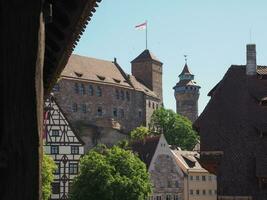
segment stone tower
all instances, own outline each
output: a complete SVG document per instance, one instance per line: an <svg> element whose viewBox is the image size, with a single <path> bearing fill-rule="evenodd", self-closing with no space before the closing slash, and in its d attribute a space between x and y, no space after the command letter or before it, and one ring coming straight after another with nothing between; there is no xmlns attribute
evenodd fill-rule
<svg viewBox="0 0 267 200"><path fill-rule="evenodd" d="M176 101L176 112L186 117L193 122L197 119L198 115L198 102L200 85L199 87L194 80L194 76L189 70L187 63L186 63L180 75L179 76L179 81L173 88Z"/></svg>
<svg viewBox="0 0 267 200"><path fill-rule="evenodd" d="M161 100L161 104L162 102L162 67L163 63L156 58L148 49L146 49L138 56L132 61L131 62L132 66L131 71L132 69L132 75L136 77L136 79L142 83L150 89L156 93Z"/></svg>

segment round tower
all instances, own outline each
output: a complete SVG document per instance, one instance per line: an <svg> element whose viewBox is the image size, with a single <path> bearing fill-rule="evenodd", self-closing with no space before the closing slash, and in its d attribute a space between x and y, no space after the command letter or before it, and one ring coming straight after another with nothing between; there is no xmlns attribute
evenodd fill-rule
<svg viewBox="0 0 267 200"><path fill-rule="evenodd" d="M174 91L174 95L176 100L176 112L186 117L193 122L197 119L198 115L198 107L199 91L200 87L194 80L194 75L190 72L186 61L184 68L179 76L179 82L173 87Z"/></svg>

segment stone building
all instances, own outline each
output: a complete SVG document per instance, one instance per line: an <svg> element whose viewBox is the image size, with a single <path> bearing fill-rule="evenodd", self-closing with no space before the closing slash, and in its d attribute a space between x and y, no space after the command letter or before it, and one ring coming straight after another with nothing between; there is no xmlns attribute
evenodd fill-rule
<svg viewBox="0 0 267 200"><path fill-rule="evenodd" d="M52 95L46 99L44 107L45 114L44 121L44 133L43 138L44 148L44 152L52 157L56 164L57 168L54 174L55 178L52 184L52 193L50 199L53 200L59 200L68 199L68 194L70 190L71 184L74 178L78 173L78 166L80 158L84 153L84 143L80 138L73 130L68 120L64 115L61 109L56 102Z"/></svg>
<svg viewBox="0 0 267 200"><path fill-rule="evenodd" d="M221 81L210 91L209 95L211 98L203 112L194 124L194 128L200 133L200 158L202 166L211 172L217 174L218 190L218 200L232 200L236 199L243 200L267 200L267 67L257 65L256 58L256 45L252 44L247 45L247 65L232 65L228 70Z"/></svg>
<svg viewBox="0 0 267 200"><path fill-rule="evenodd" d="M197 119L198 115L198 104L199 92L200 86L195 82L194 77L194 76L190 71L188 67L187 63L186 63L180 75L179 76L179 82L173 87L174 91L174 95L176 100L176 112L186 117L193 122Z"/></svg>
<svg viewBox="0 0 267 200"><path fill-rule="evenodd" d="M184 176L184 200L217 200L217 182L216 175L211 174L207 170L202 167L198 161L199 159L199 153L198 153L194 151L182 151L178 149L173 149L172 152L175 158L177 164L182 170L185 175Z"/></svg>
<svg viewBox="0 0 267 200"><path fill-rule="evenodd" d="M184 200L184 174L183 172L176 163L175 159L163 134L159 136L148 137L143 140L135 141L131 145L133 152L137 153L140 159L145 163L150 174L151 179L153 188L152 194L149 200Z"/></svg>
<svg viewBox="0 0 267 200"><path fill-rule="evenodd" d="M136 58L132 62L132 75L126 74L114 58L114 62L76 55L71 56L58 82L55 86L53 90L55 98L75 129L77 130L81 137L86 143L86 149L91 147L100 142L110 145L121 139L125 138L128 132L141 125L147 126L154 110L162 106L162 64L149 50L145 50Z"/></svg>

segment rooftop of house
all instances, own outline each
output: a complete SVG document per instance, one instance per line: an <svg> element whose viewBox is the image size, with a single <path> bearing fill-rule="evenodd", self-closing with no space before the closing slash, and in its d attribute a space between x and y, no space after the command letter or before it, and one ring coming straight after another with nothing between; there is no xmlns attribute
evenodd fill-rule
<svg viewBox="0 0 267 200"><path fill-rule="evenodd" d="M173 153L175 160L178 165L183 171L184 173L193 172L202 172L207 173L207 170L203 169L199 162L199 153L198 153L194 151L186 151L178 150L174 149L176 150L171 150L172 154Z"/></svg>
<svg viewBox="0 0 267 200"><path fill-rule="evenodd" d="M154 136L152 137L147 137L143 140L138 140L131 143L131 145L133 152L137 153L140 159L146 164L147 168L149 168L151 162L155 152L158 144L160 140L160 136Z"/></svg>
<svg viewBox="0 0 267 200"><path fill-rule="evenodd" d="M155 98L159 98L154 92L138 81L136 79L134 76L126 74L116 61L109 61L88 57L72 54L66 66L61 75L61 78L65 78L78 79L85 81L92 82L96 82L100 84L106 84L115 85L120 87L124 87L135 90L143 92L147 95Z"/></svg>

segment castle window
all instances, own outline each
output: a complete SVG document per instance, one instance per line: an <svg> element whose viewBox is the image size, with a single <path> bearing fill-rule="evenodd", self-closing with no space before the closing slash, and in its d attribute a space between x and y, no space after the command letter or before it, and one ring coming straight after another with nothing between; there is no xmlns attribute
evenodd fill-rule
<svg viewBox="0 0 267 200"><path fill-rule="evenodd" d="M179 188L179 182L177 181L175 181L175 184L176 188Z"/></svg>
<svg viewBox="0 0 267 200"><path fill-rule="evenodd" d="M172 187L171 182L172 181L168 181L167 184L168 188L171 188Z"/></svg>
<svg viewBox="0 0 267 200"><path fill-rule="evenodd" d="M79 87L78 83L75 83L74 88L76 94L79 94Z"/></svg>
<svg viewBox="0 0 267 200"><path fill-rule="evenodd" d="M206 176L202 176L202 181L206 181Z"/></svg>
<svg viewBox="0 0 267 200"><path fill-rule="evenodd" d="M196 176L196 180L199 181L199 176Z"/></svg>
<svg viewBox="0 0 267 200"><path fill-rule="evenodd" d="M190 195L193 195L194 193L192 189L190 191Z"/></svg>
<svg viewBox="0 0 267 200"><path fill-rule="evenodd" d="M179 195L174 195L174 200L179 200Z"/></svg>
<svg viewBox="0 0 267 200"><path fill-rule="evenodd" d="M209 190L209 195L212 195L212 190Z"/></svg>
<svg viewBox="0 0 267 200"><path fill-rule="evenodd" d="M71 146L71 154L79 154L79 146Z"/></svg>
<svg viewBox="0 0 267 200"><path fill-rule="evenodd" d="M69 163L69 174L73 175L78 174L78 164L76 163Z"/></svg>
<svg viewBox="0 0 267 200"><path fill-rule="evenodd" d="M85 113L87 112L86 104L82 104L82 112Z"/></svg>
<svg viewBox="0 0 267 200"><path fill-rule="evenodd" d="M88 88L88 94L91 96L93 96L94 92L93 86L91 85L89 85Z"/></svg>
<svg viewBox="0 0 267 200"><path fill-rule="evenodd" d="M130 94L127 90L126 92L126 97L127 101L130 101Z"/></svg>
<svg viewBox="0 0 267 200"><path fill-rule="evenodd" d="M198 194L199 196L200 192L197 188L196 193L197 196Z"/></svg>
<svg viewBox="0 0 267 200"><path fill-rule="evenodd" d="M56 163L55 162L56 166L57 166L55 171L54 172L55 176L56 175L60 174L60 162Z"/></svg>
<svg viewBox="0 0 267 200"><path fill-rule="evenodd" d="M120 109L120 117L123 118L124 118L124 110L122 109Z"/></svg>
<svg viewBox="0 0 267 200"><path fill-rule="evenodd" d="M98 107L97 110L97 116L102 116L103 112L102 114L102 107Z"/></svg>
<svg viewBox="0 0 267 200"><path fill-rule="evenodd" d="M55 194L59 194L60 192L60 183L58 182L53 182L52 185L52 193Z"/></svg>
<svg viewBox="0 0 267 200"><path fill-rule="evenodd" d="M140 111L138 113L140 119L142 116L142 111Z"/></svg>
<svg viewBox="0 0 267 200"><path fill-rule="evenodd" d="M60 87L58 83L56 83L53 88L52 91L55 92L59 92L60 91Z"/></svg>
<svg viewBox="0 0 267 200"><path fill-rule="evenodd" d="M117 117L117 108L113 108L113 117Z"/></svg>
<svg viewBox="0 0 267 200"><path fill-rule="evenodd" d="M155 109L155 105L153 101L152 106L152 108Z"/></svg>
<svg viewBox="0 0 267 200"><path fill-rule="evenodd" d="M102 91L101 87L97 86L96 94L98 97L102 96Z"/></svg>
<svg viewBox="0 0 267 200"><path fill-rule="evenodd" d="M124 100L125 96L124 95L124 91L121 91L121 99Z"/></svg>
<svg viewBox="0 0 267 200"><path fill-rule="evenodd" d="M53 154L54 155L59 153L59 146L51 146L51 154Z"/></svg>
<svg viewBox="0 0 267 200"><path fill-rule="evenodd" d="M194 180L192 175L191 177L190 175L190 179L191 181Z"/></svg>
<svg viewBox="0 0 267 200"><path fill-rule="evenodd" d="M151 106L151 102L149 100L148 105L150 109Z"/></svg>
<svg viewBox="0 0 267 200"><path fill-rule="evenodd" d="M204 195L206 195L206 190L203 190L202 193Z"/></svg>
<svg viewBox="0 0 267 200"><path fill-rule="evenodd" d="M119 99L120 97L119 91L117 89L116 91L116 99Z"/></svg>
<svg viewBox="0 0 267 200"><path fill-rule="evenodd" d="M72 112L77 112L77 105L78 104L74 103L72 105Z"/></svg>
<svg viewBox="0 0 267 200"><path fill-rule="evenodd" d="M52 136L59 136L59 130L52 130Z"/></svg>
<svg viewBox="0 0 267 200"><path fill-rule="evenodd" d="M79 90L79 93L80 95L84 95L85 93L85 89L84 84L80 84L79 88L78 86Z"/></svg>
<svg viewBox="0 0 267 200"><path fill-rule="evenodd" d="M166 200L171 200L171 195L169 194L166 195Z"/></svg>

